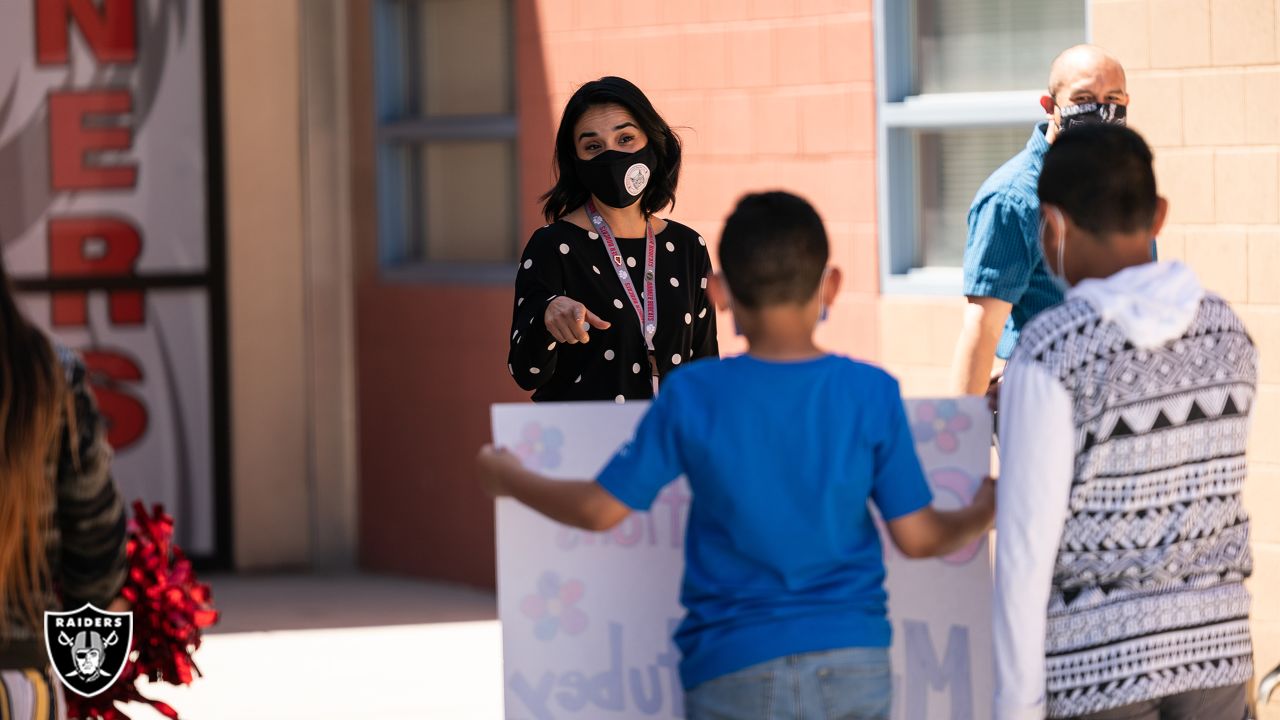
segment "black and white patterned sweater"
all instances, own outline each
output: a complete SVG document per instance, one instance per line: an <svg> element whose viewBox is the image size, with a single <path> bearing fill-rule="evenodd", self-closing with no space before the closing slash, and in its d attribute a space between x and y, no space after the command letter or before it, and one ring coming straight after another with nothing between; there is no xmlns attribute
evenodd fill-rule
<svg viewBox="0 0 1280 720"><path fill-rule="evenodd" d="M1137 348L1118 324L1107 320L1086 300L1074 297L1037 317L1024 331L1012 362L1031 362L1059 382L1071 400L1075 455L1066 518L1052 574L1045 639L1045 706L1050 718L1071 717L1188 691L1243 683L1253 675L1249 620L1250 599L1243 583L1252 570L1248 518L1240 498L1246 474L1246 446L1257 377L1257 352L1241 321L1222 298L1206 293L1184 334L1155 348Z"/></svg>

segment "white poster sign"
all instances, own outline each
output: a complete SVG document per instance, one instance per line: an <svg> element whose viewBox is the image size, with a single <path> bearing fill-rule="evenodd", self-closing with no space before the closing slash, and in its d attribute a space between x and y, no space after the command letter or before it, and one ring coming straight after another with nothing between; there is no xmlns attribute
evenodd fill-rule
<svg viewBox="0 0 1280 720"><path fill-rule="evenodd" d="M610 532L590 533L563 527L506 498L497 503L498 601L503 633L506 717L511 720L683 718L683 703L677 671L679 655L670 638L683 613L678 600L683 561L684 530L691 498L687 484L681 479L663 490L649 513L635 513ZM895 720L958 719L990 718L992 689L990 646L991 565L985 539L941 560L908 560L898 555L886 538L887 589L894 632ZM495 443L512 449L532 468L558 478L591 478L631 434L647 407L645 402L494 405L492 418ZM992 420L981 399L907 401L918 451L940 507L957 507L969 500L988 469Z"/></svg>

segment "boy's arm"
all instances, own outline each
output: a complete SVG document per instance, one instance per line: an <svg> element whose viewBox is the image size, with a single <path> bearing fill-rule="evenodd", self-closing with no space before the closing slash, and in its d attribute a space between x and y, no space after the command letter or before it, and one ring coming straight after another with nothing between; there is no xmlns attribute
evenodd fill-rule
<svg viewBox="0 0 1280 720"><path fill-rule="evenodd" d="M995 588L993 607L993 634L996 670L995 718L1003 720L1044 717L1046 697L1046 624L1055 562L1067 518L1074 463L1074 431L1070 397L1059 382L1038 366L1025 362L1015 361L1007 368L1000 400L1001 479L998 487L999 516L997 520Z"/></svg>
<svg viewBox="0 0 1280 720"><path fill-rule="evenodd" d="M509 496L551 519L563 524L591 531L601 531L611 529L627 517L632 511L594 481L569 481L553 480L523 467L519 459L507 450L485 445L477 458L483 490L492 497Z"/></svg>
<svg viewBox="0 0 1280 720"><path fill-rule="evenodd" d="M989 531L993 523L995 511L995 482L989 476L983 482L970 505L957 510L941 511L929 506L901 517L890 520L887 524L889 533L895 545L902 553L911 558L923 558L947 555L964 547Z"/></svg>

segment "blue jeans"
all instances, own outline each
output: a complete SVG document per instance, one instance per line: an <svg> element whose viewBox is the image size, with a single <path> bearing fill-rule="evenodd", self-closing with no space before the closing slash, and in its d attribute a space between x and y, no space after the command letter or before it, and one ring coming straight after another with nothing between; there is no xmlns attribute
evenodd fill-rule
<svg viewBox="0 0 1280 720"><path fill-rule="evenodd" d="M708 681L687 691L685 701L687 720L888 720L890 715L892 684L888 648L846 648L839 650L792 655L766 662Z"/></svg>

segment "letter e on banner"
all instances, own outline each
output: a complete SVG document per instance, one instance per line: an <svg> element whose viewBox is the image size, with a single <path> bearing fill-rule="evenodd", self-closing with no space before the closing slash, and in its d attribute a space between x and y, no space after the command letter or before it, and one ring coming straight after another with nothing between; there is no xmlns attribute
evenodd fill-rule
<svg viewBox="0 0 1280 720"><path fill-rule="evenodd" d="M65 64L69 61L70 31L73 19L99 63L127 64L135 62L137 57L136 0L36 0L36 28L37 62L41 65Z"/></svg>
<svg viewBox="0 0 1280 720"><path fill-rule="evenodd" d="M142 249L140 233L132 224L114 217L51 219L48 224L49 244L49 265L51 278L98 276L118 276L131 274ZM87 291L65 291L55 293L52 302L52 322L55 327L82 327L87 325ZM144 321L144 293L140 290L114 290L109 292L110 317L114 325L141 325Z"/></svg>
<svg viewBox="0 0 1280 720"><path fill-rule="evenodd" d="M50 144L50 174L52 189L56 191L94 189L129 188L135 186L138 171L136 165L123 164L112 166L89 164L87 155L92 152L130 149L132 145L132 129L127 127L86 127L86 119L92 116L122 116L132 112L132 95L127 91L88 91L84 92L53 92L48 96Z"/></svg>
<svg viewBox="0 0 1280 720"><path fill-rule="evenodd" d="M148 426L148 413L144 404L132 395L120 389L121 381L142 381L143 374L135 360L117 352L100 350L92 351L87 350L82 353L89 373L90 383L106 421L108 430L108 440L116 451L121 451L132 445L144 435Z"/></svg>

